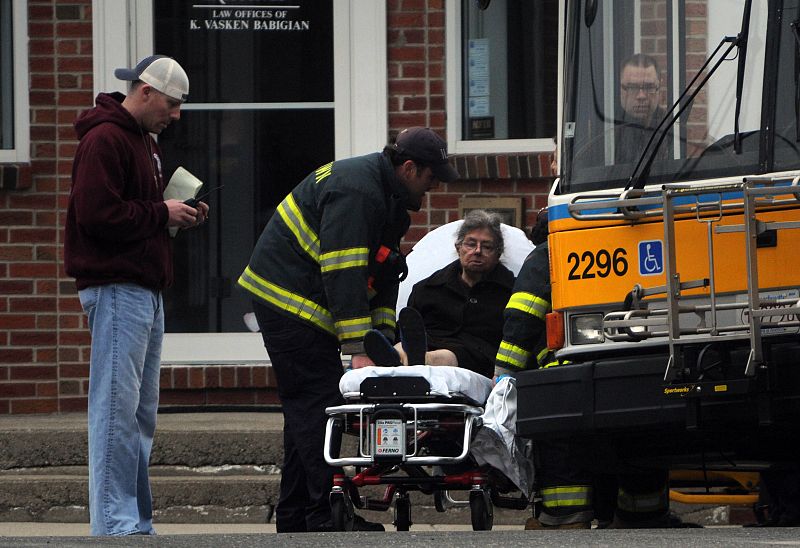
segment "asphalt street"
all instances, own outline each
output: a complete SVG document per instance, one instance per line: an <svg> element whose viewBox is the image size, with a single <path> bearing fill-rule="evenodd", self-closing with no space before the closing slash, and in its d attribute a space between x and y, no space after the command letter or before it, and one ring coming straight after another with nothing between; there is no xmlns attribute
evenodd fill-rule
<svg viewBox="0 0 800 548"><path fill-rule="evenodd" d="M584 546L631 547L682 547L693 546L730 548L760 546L800 546L800 528L765 528L716 527L701 529L603 530L563 531L533 531L507 530L484 532L460 531L393 532L383 533L247 534L162 535L153 537L98 538L84 537L0 537L0 547L26 547L55 546L66 548L97 545L110 546L152 546L184 548L253 547L275 546L288 547L375 547L436 546L485 548L489 546L518 547L545 546L554 548ZM46 530L47 524L42 524L42 532Z"/></svg>

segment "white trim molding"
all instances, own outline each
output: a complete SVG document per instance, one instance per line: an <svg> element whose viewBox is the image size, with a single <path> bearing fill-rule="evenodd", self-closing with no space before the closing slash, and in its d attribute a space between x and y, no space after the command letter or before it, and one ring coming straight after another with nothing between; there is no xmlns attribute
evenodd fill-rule
<svg viewBox="0 0 800 548"><path fill-rule="evenodd" d="M0 163L25 163L30 161L30 122L29 99L30 85L29 81L28 56L28 2L24 0L12 0L13 68L14 148L0 151Z"/></svg>
<svg viewBox="0 0 800 548"><path fill-rule="evenodd" d="M462 93L462 81L461 74L463 58L462 53L462 0L446 0L446 94L448 150L453 154L491 154L551 152L555 149L552 138L527 139L463 140Z"/></svg>

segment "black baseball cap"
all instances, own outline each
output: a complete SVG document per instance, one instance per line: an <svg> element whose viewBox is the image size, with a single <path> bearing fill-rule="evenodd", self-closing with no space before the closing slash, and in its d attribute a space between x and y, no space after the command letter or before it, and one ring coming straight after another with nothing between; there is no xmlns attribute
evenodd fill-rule
<svg viewBox="0 0 800 548"><path fill-rule="evenodd" d="M448 160L447 144L439 135L429 128L419 127L412 127L403 130L398 135L394 147L399 153L404 154L413 160L430 167L434 176L441 182L451 182L461 177L456 169L451 166Z"/></svg>

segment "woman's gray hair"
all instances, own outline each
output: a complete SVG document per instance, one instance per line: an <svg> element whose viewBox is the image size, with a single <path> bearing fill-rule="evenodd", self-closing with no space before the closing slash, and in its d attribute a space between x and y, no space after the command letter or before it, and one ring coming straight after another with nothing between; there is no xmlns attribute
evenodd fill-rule
<svg viewBox="0 0 800 548"><path fill-rule="evenodd" d="M456 245L462 244L464 239L469 232L481 229L487 229L491 232L497 252L499 257L504 249L504 240L501 227L502 217L497 213L475 208L467 213L462 224L459 229L456 236Z"/></svg>

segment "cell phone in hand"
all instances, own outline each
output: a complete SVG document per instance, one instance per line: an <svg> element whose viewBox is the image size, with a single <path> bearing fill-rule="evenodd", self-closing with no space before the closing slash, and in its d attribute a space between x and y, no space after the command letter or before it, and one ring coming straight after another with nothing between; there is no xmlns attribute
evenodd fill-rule
<svg viewBox="0 0 800 548"><path fill-rule="evenodd" d="M223 188L224 184L214 188L194 198L187 199L183 203L193 208L196 208L198 203L207 197L213 192L217 191Z"/></svg>

